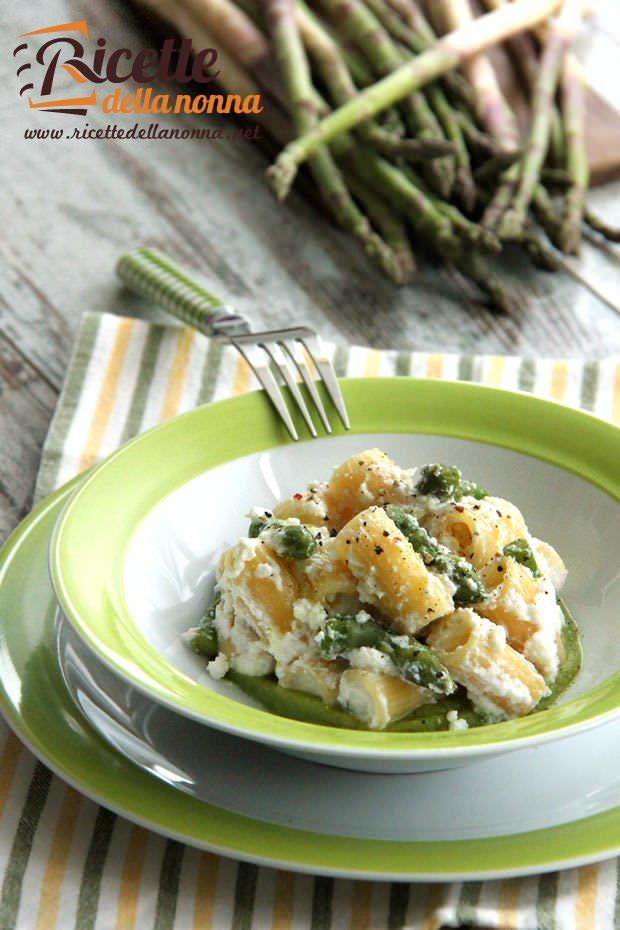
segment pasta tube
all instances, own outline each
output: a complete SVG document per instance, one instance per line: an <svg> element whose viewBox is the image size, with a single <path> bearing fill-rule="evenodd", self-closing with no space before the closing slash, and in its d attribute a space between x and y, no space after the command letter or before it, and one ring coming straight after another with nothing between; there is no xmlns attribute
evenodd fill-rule
<svg viewBox="0 0 620 930"><path fill-rule="evenodd" d="M282 558L277 555L261 540L242 539L240 542L223 553L218 568L218 585L223 595L226 591L230 596L233 610L247 619L259 633L267 637L273 632L282 635L290 630L293 617L293 604L299 595L296 580Z"/></svg>
<svg viewBox="0 0 620 930"><path fill-rule="evenodd" d="M344 663L334 662L328 662L320 658L308 657L300 657L277 670L279 682L283 687L294 689L320 697L323 702L332 706L337 701L341 676Z"/></svg>
<svg viewBox="0 0 620 930"><path fill-rule="evenodd" d="M372 507L355 516L340 532L333 542L333 547L340 559L344 561L356 579L360 599L377 607L390 620L390 624L400 632L414 634L433 620L453 611L450 582L443 576L429 572L420 554L415 551L382 508Z"/></svg>
<svg viewBox="0 0 620 930"><path fill-rule="evenodd" d="M442 504L422 520L424 526L437 541L468 560L478 569L493 558L502 553L504 546L516 539L527 536L527 530L523 517L517 507L508 501L498 498L489 496L481 500L469 499Z"/></svg>
<svg viewBox="0 0 620 930"><path fill-rule="evenodd" d="M338 698L339 703L362 721L371 729L383 729L391 722L406 716L419 706L432 700L432 696L423 688L406 682L399 678L368 670L351 668L344 672L341 677Z"/></svg>
<svg viewBox="0 0 620 930"><path fill-rule="evenodd" d="M511 646L521 652L525 649L526 643L537 628L537 624L529 619L529 609L534 603L539 593L539 586L529 570L510 557L501 557L491 561L478 572L491 595L485 601L477 605L476 610L481 615L504 627Z"/></svg>
<svg viewBox="0 0 620 930"><path fill-rule="evenodd" d="M387 503L403 503L411 497L413 488L412 473L399 467L384 453L378 449L370 449L352 457L335 469L327 486L326 494L330 524L337 528L341 527L356 514L373 504L380 505Z"/></svg>
<svg viewBox="0 0 620 930"><path fill-rule="evenodd" d="M545 680L529 661L507 643L505 629L467 608L462 608L434 623L428 635L427 644L436 651L456 681L465 687L469 697L482 711L511 718L529 713L547 691Z"/></svg>

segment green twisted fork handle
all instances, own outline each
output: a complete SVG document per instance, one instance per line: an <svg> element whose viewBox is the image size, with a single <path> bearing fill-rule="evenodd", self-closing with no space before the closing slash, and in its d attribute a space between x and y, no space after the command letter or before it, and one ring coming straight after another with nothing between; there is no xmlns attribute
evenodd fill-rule
<svg viewBox="0 0 620 930"><path fill-rule="evenodd" d="M250 329L249 321L206 290L198 280L188 276L187 272L173 259L158 250L149 248L140 248L121 257L116 266L117 275L134 292L155 303L182 321L209 336L232 336L247 333Z"/></svg>

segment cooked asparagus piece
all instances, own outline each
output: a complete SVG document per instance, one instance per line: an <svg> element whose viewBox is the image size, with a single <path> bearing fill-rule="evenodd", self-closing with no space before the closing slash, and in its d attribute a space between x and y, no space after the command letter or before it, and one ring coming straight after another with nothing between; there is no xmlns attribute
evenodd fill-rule
<svg viewBox="0 0 620 930"><path fill-rule="evenodd" d="M279 555L296 559L307 559L316 551L317 544L311 529L302 524L295 524L269 518L265 519L256 518L251 521L248 534L252 538L257 538L266 533L265 540Z"/></svg>
<svg viewBox="0 0 620 930"><path fill-rule="evenodd" d="M514 559L520 564L528 568L535 578L541 577L542 575L528 540L524 538L521 538L513 541L504 547L503 554Z"/></svg>
<svg viewBox="0 0 620 930"><path fill-rule="evenodd" d="M211 659L215 657L218 653L218 638L215 623L216 609L221 597L220 593L216 588L212 602L205 615L197 628L193 631L193 635L189 642L190 648L196 653Z"/></svg>
<svg viewBox="0 0 620 930"><path fill-rule="evenodd" d="M347 658L357 649L364 647L373 648L381 652L391 660L401 678L439 694L451 694L456 690L456 686L447 669L430 649L411 636L392 634L380 624L369 618L358 619L354 616L338 615L328 619L325 625L315 638L321 655L329 661L341 657Z"/></svg>
<svg viewBox="0 0 620 930"><path fill-rule="evenodd" d="M450 466L439 464L430 464L422 467L420 471L420 477L416 485L418 493L432 495L443 501L448 500L458 501L464 496L469 495L481 500L489 494L484 488L472 482L463 479L460 469L455 466Z"/></svg>

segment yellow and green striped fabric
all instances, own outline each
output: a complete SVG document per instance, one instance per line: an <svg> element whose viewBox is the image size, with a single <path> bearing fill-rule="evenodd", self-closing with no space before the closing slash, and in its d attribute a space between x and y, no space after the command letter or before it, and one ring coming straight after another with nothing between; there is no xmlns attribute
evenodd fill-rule
<svg viewBox="0 0 620 930"><path fill-rule="evenodd" d="M611 930L620 928L617 861L612 861L557 873L517 880L427 885L336 880L253 866L203 853L140 828L89 801L54 776L0 724L0 930L130 930L347 930L437 930L441 927L468 926L525 930ZM131 436L197 404L249 390L257 386L243 361L229 348L210 342L192 330L158 326L110 315L86 315L84 319L59 404L45 446L37 490L39 498L106 455ZM620 423L620 358L596 362L380 351L353 347L332 350L338 374L377 376L398 374L475 381L529 391L590 410Z"/></svg>

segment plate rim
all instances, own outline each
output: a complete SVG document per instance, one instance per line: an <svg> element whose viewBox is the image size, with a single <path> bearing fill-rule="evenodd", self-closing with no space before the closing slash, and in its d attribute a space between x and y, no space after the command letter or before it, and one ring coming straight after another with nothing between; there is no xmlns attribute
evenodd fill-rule
<svg viewBox="0 0 620 930"><path fill-rule="evenodd" d="M614 857L620 853L620 806L599 814L555 827L490 839L418 842L363 840L314 834L292 828L275 827L275 832L285 834L291 847L307 846L309 837L332 862L309 860L301 861L291 849L286 856L267 856L256 852L257 840L243 848L243 842L227 845L217 842L214 833L220 833L220 823L213 827L206 811L236 827L235 832L245 842L248 838L248 824L258 835L258 843L270 847L274 825L244 817L195 800L143 773L108 746L107 751L120 760L150 788L150 794L163 795L178 807L187 805L204 816L189 818L195 834L185 831L174 811L165 819L163 806L154 805L161 817L145 816L117 796L126 785L123 777L120 788L112 775L97 769L86 776L54 755L55 740L46 729L31 737L28 725L16 709L5 690L2 668L0 664L0 712L10 727L28 748L58 776L91 799L133 822L161 834L201 849L270 867L286 868L305 873L366 880L432 882L486 880L532 875L589 864ZM0 592L11 570L12 560L32 534L37 534L36 545L45 546L46 540L39 543L40 525L51 509L58 508L81 480L78 476L39 504L13 532L0 551ZM503 867L440 871L431 867L456 855L471 864L473 849L495 863L504 856ZM350 867L350 861L359 846L379 849L372 859L384 867ZM578 843L580 851L564 857L548 856L550 835L556 844ZM517 846L517 850L497 853L497 841ZM530 862L520 866L516 860L525 851ZM542 855L535 861L530 861L534 850L542 850ZM601 840L609 832L613 833L613 843ZM409 868L402 868L403 857L408 857ZM99 740L89 726L89 739ZM201 827L202 835L197 835L196 824ZM61 727L63 722L60 716L56 722ZM0 593L0 606L5 595ZM50 603L54 602L50 587ZM391 862L395 854L398 864ZM103 777L105 785L98 784Z"/></svg>
<svg viewBox="0 0 620 930"><path fill-rule="evenodd" d="M132 439L92 470L67 502L53 529L49 552L50 573L58 601L73 628L104 663L144 693L167 706L208 725L274 745L360 758L426 759L463 754L475 756L518 748L568 736L605 722L620 714L620 672L569 702L536 715L483 728L447 734L373 733L371 743L365 731L343 730L327 732L329 728L285 718L242 704L204 688L172 666L139 634L141 654L158 673L149 680L140 678L144 671L127 652L123 657L98 639L71 600L62 563L62 548L76 507L105 472L141 446L158 441L162 434L191 432L191 424L202 419L230 422L231 410L252 425L251 448L233 441L233 455L228 445L215 453L215 458L165 490L169 493L201 472L247 454L292 443L274 414L263 392L257 391L213 403L181 414ZM548 427L536 438L520 436L521 444L515 448L514 425L503 435L487 416L490 404L500 407L495 416L506 414L506 404L518 404L520 415L552 410L563 425L586 424L602 445L616 443L620 453L620 429L593 414L523 392L472 383L413 378L391 377L374 379L354 378L340 381L349 406L357 404L363 417L380 403L381 427L363 422L351 432L420 433L451 436L496 445L543 460L578 475L616 500L620 499L620 483L600 457L597 444L578 443L592 460L587 471L574 467L575 433L571 428L571 446L559 457L550 453ZM423 422L423 429L403 429L403 422L384 421L385 399L404 409L409 389L417 390L430 405L434 418L447 408L453 417L465 402L484 399L484 416L477 410L475 426L444 429L442 421ZM106 604L109 630L123 620L136 644L136 634L125 602L120 566L131 537L125 539L123 550L115 555L116 593L113 604ZM152 499L134 523L134 529L156 503ZM335 434L345 435L342 426Z"/></svg>

